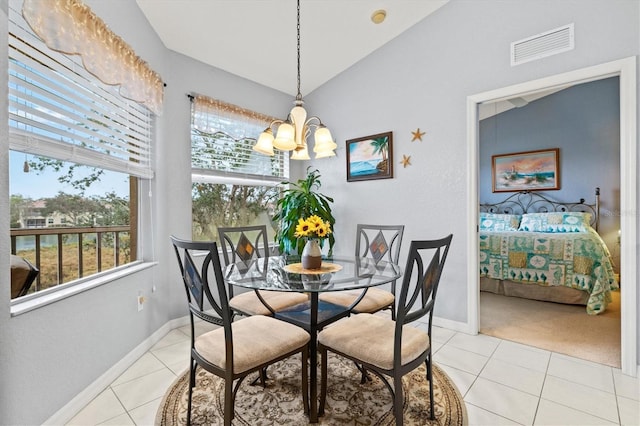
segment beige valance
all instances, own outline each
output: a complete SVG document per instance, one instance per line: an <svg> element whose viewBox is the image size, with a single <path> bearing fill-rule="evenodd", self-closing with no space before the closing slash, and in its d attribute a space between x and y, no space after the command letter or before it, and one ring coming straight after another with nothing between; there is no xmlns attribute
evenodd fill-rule
<svg viewBox="0 0 640 426"><path fill-rule="evenodd" d="M246 109L223 101L200 95L191 95L191 97L197 110L206 114L219 115L223 115L231 117L235 119L247 119L256 122L264 122L266 126L275 119L274 117Z"/></svg>
<svg viewBox="0 0 640 426"><path fill-rule="evenodd" d="M149 67L147 63L138 57L130 46L121 38L110 30L101 18L79 0L24 0L22 13L25 19L34 31L45 43L51 49L71 55L79 55L85 68L104 83L110 85L119 85L120 94L124 97L143 104L156 115L160 115L162 108L164 85L160 76Z"/></svg>

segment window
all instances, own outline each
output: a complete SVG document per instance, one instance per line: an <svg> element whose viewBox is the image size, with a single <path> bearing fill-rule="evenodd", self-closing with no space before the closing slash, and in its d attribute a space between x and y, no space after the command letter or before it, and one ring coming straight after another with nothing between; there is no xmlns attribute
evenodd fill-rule
<svg viewBox="0 0 640 426"><path fill-rule="evenodd" d="M276 185L289 177L289 165L286 153L280 152L271 157L256 153L252 148L259 134L269 125L273 118L226 103L202 96L193 96L192 101L192 120L191 131L192 153L192 234L194 240L217 240L217 227L222 226L241 226L257 224L266 224L271 238L274 233L270 218L272 214L277 190Z"/></svg>
<svg viewBox="0 0 640 426"><path fill-rule="evenodd" d="M29 293L48 290L61 285L71 285L79 280L136 260L137 210L137 187L139 178L153 178L150 153L153 114L146 108L121 96L116 87L104 84L85 69L78 55L65 55L48 48L24 20L21 13L22 2L11 0L9 4L9 114L11 241L12 253L26 258L41 271Z"/></svg>

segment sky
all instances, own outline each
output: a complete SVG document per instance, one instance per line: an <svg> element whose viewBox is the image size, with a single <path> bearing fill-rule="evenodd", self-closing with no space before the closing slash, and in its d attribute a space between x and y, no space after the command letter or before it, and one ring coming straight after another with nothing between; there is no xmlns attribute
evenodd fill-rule
<svg viewBox="0 0 640 426"><path fill-rule="evenodd" d="M70 194L76 194L77 192L73 187L59 183L57 179L58 173L48 170L42 173L31 170L28 174L23 171L25 159L25 154L20 152L10 151L10 195L21 195L25 198L37 199L54 197L60 191ZM94 183L85 193L86 196L98 195L103 195L108 192L113 191L122 196L128 196L129 192L128 176L126 174L106 171L99 183ZM33 155L27 155L30 162L32 159Z"/></svg>
<svg viewBox="0 0 640 426"><path fill-rule="evenodd" d="M362 142L353 143L349 145L350 153L350 162L354 163L360 161L369 161L375 159L382 160L382 153L373 154L374 148L371 144L372 140L360 141Z"/></svg>

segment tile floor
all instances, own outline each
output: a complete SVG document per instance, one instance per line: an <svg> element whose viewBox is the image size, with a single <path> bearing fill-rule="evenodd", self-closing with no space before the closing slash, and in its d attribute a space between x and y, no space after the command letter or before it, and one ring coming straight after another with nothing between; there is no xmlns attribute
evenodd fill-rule
<svg viewBox="0 0 640 426"><path fill-rule="evenodd" d="M435 352L434 360L451 377L464 397L471 425L640 425L640 379L622 375L619 369L484 335L473 336L434 326L432 338ZM183 327L170 332L67 424L72 425L153 425L156 412L165 391L180 373L186 370L189 358L189 327Z"/></svg>

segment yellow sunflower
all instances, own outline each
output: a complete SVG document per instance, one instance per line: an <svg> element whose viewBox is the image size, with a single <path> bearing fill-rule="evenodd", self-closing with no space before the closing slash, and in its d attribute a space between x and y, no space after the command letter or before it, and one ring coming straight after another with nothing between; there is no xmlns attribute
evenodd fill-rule
<svg viewBox="0 0 640 426"><path fill-rule="evenodd" d="M302 218L300 218L298 223L296 226L296 230L294 235L299 238L309 236L309 233L311 228L308 222L306 221Z"/></svg>

